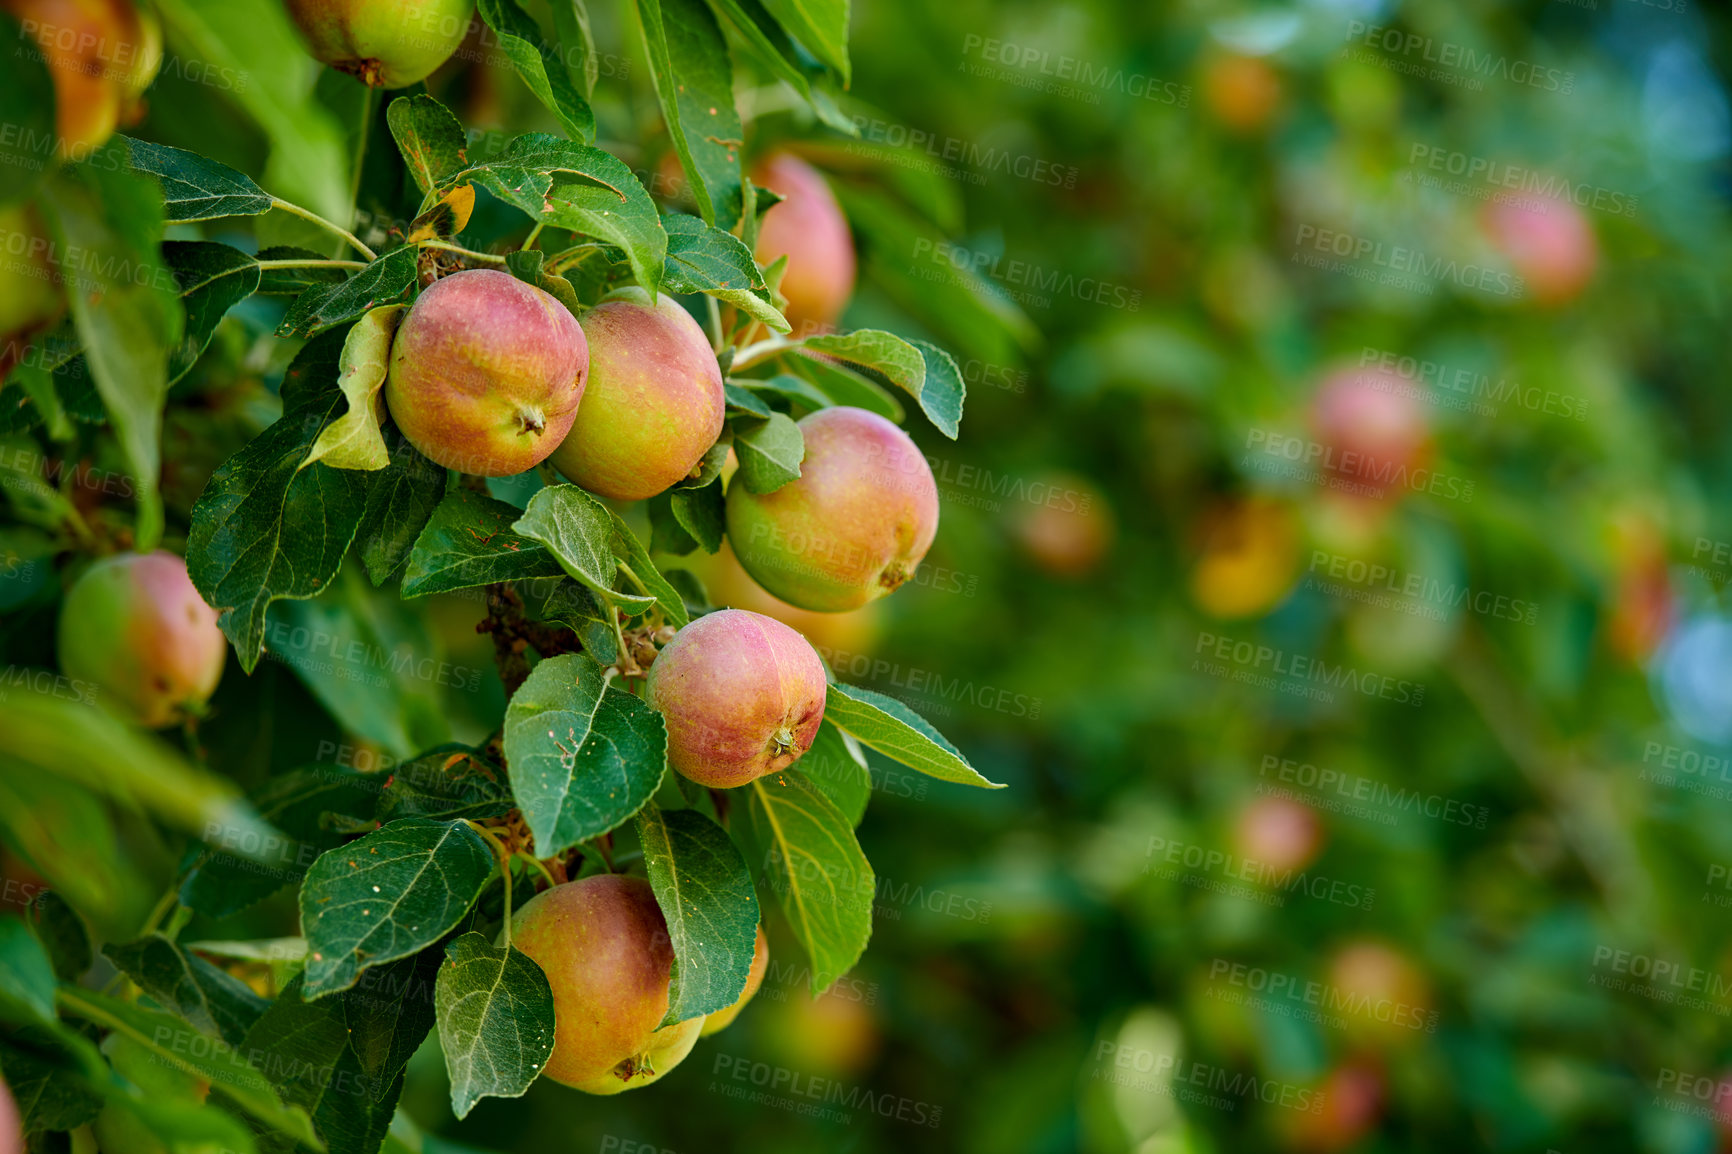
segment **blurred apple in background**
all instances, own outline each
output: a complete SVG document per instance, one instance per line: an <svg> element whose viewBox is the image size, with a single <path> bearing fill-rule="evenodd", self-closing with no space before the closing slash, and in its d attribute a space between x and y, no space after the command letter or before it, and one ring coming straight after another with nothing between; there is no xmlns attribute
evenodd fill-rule
<svg viewBox="0 0 1732 1154"><path fill-rule="evenodd" d="M1593 229L1581 211L1571 201L1548 198L1534 207L1502 203L1487 204L1481 215L1481 228L1492 245L1505 255L1525 281L1532 299L1549 308L1572 302L1592 280L1598 264L1598 246Z"/></svg>
<svg viewBox="0 0 1732 1154"><path fill-rule="evenodd" d="M1191 574L1191 593L1199 607L1212 616L1230 619L1262 615L1280 603L1293 588L1299 569L1299 530L1293 508L1283 501L1254 496L1219 505L1205 513L1197 526L1201 541L1200 554Z"/></svg>
<svg viewBox="0 0 1732 1154"><path fill-rule="evenodd" d="M1269 61L1261 57L1221 53L1210 58L1203 67L1201 86L1205 105L1216 120L1231 130L1243 134L1259 131L1268 125L1281 103L1282 87L1279 75Z"/></svg>
<svg viewBox="0 0 1732 1154"><path fill-rule="evenodd" d="M1313 808L1297 800L1273 796L1256 798L1239 811L1234 824L1234 848L1240 857L1262 863L1278 871L1301 871L1314 860L1323 848L1325 833L1321 819Z"/></svg>
<svg viewBox="0 0 1732 1154"><path fill-rule="evenodd" d="M1041 568L1057 577L1078 578L1093 572L1111 549L1116 535L1115 520L1103 494L1088 480L1072 473L1050 472L1041 474L1027 486L1028 500L1019 503L1011 517L1012 534L1021 551Z"/></svg>

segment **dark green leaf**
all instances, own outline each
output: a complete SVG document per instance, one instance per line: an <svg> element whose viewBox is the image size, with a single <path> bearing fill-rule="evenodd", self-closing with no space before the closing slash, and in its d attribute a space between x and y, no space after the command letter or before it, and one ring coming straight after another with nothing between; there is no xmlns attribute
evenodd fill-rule
<svg viewBox="0 0 1732 1154"><path fill-rule="evenodd" d="M55 164L56 141L55 122L55 86L44 54L35 49L16 19L8 12L0 12L0 41L15 46L8 59L6 84L0 86L0 124L7 128L0 136L0 204L9 204L23 199Z"/></svg>
<svg viewBox="0 0 1732 1154"><path fill-rule="evenodd" d="M966 385L960 369L949 353L924 340L910 340L911 344L919 350L924 358L926 371L923 385L916 396L922 410L938 430L951 439L956 439L966 397Z"/></svg>
<svg viewBox="0 0 1732 1154"><path fill-rule="evenodd" d="M362 559L373 585L381 585L399 570L444 497L448 471L421 454L392 423L382 430L390 457L390 464L372 480L357 533Z"/></svg>
<svg viewBox="0 0 1732 1154"><path fill-rule="evenodd" d="M732 383L737 387L780 395L813 410L831 406L836 402L809 382L790 374L779 374L768 379L734 378Z"/></svg>
<svg viewBox="0 0 1732 1154"><path fill-rule="evenodd" d="M157 490L160 467L161 416L167 390L170 355L181 338L184 317L172 278L162 264L157 249L163 226L163 210L151 180L128 171L114 157L120 145L112 143L89 163L63 170L51 183L49 222L69 290L67 295L90 372L118 438L135 486L138 548L154 548L162 532L162 512Z"/></svg>
<svg viewBox="0 0 1732 1154"><path fill-rule="evenodd" d="M63 986L59 997L65 1011L116 1033L154 1053L159 1060L175 1068L192 1072L211 1083L214 1093L222 1095L267 1128L318 1148L319 1143L307 1113L294 1104L285 1104L269 1080L251 1064L251 1048L245 1044L238 1048L212 1045L207 1037L172 1015L143 1008L88 990ZM255 1028L254 1037L264 1028L268 1016Z"/></svg>
<svg viewBox="0 0 1732 1154"><path fill-rule="evenodd" d="M273 777L252 797L261 817L282 834L259 846L253 858L242 858L222 849L223 833L211 835L216 848L201 861L182 884L179 897L184 905L210 917L221 918L241 911L303 876L320 854L342 843L342 835L329 818L334 814L356 819L371 818L382 779L338 766L316 765Z"/></svg>
<svg viewBox="0 0 1732 1154"><path fill-rule="evenodd" d="M658 288L667 250L667 237L653 201L626 164L602 150L544 134L531 133L516 137L498 160L465 171L458 178L473 179L541 223L596 237L623 249L640 284L652 291Z"/></svg>
<svg viewBox="0 0 1732 1154"><path fill-rule="evenodd" d="M132 169L155 178L160 185L167 219L172 222L194 222L232 216L263 214L273 207L274 200L246 175L218 162L210 160L190 151L121 136L115 138L127 151Z"/></svg>
<svg viewBox="0 0 1732 1154"><path fill-rule="evenodd" d="M547 852L556 852L615 829L631 817L660 787L666 767L666 730L661 716L633 694L608 687L591 720L589 732L575 758L571 789L567 794Z"/></svg>
<svg viewBox="0 0 1732 1154"><path fill-rule="evenodd" d="M703 220L728 231L739 219L741 208L741 153L743 133L733 94L733 70L726 43L712 13L701 0L635 0L654 86L672 142Z"/></svg>
<svg viewBox="0 0 1732 1154"><path fill-rule="evenodd" d="M152 934L132 942L107 944L101 951L147 995L165 1009L176 1013L202 1032L222 1038L231 1045L238 1045L264 1012L268 1003L242 982L188 952L161 934Z"/></svg>
<svg viewBox="0 0 1732 1154"><path fill-rule="evenodd" d="M326 287L344 282L348 274L339 268L315 268L261 269L260 283L256 291L261 295L298 296L313 287ZM257 261L321 261L330 259L323 254L292 246L274 246L259 250Z"/></svg>
<svg viewBox="0 0 1732 1154"><path fill-rule="evenodd" d="M339 284L308 288L294 301L277 331L283 337L306 337L360 317L377 306L406 301L417 284L416 247L404 246L384 255Z"/></svg>
<svg viewBox="0 0 1732 1154"><path fill-rule="evenodd" d="M446 821L461 819L480 820L500 816L514 808L514 801L505 787L505 774L466 746L451 744L429 751L394 770L378 805L377 820L387 823L407 816Z"/></svg>
<svg viewBox="0 0 1732 1154"><path fill-rule="evenodd" d="M785 414L774 412L768 419L741 418L734 421L735 447L740 463L739 478L751 493L769 493L799 477L805 450L803 436L797 424Z"/></svg>
<svg viewBox="0 0 1732 1154"><path fill-rule="evenodd" d="M861 743L905 765L942 780L985 788L1005 788L1001 784L993 783L974 770L960 752L919 715L894 698L855 686L835 683L828 687L825 718L858 739Z"/></svg>
<svg viewBox="0 0 1732 1154"><path fill-rule="evenodd" d="M498 34L500 46L519 75L541 103L554 115L569 136L586 143L595 140L596 130L593 112L565 69L555 61L551 69L547 66L556 54L547 46L537 24L512 0L479 0L478 11L488 26Z"/></svg>
<svg viewBox="0 0 1732 1154"><path fill-rule="evenodd" d="M364 971L356 985L342 995L350 1042L376 1099L387 1091L434 1026L434 986L440 966L439 951L424 950L417 954Z"/></svg>
<svg viewBox="0 0 1732 1154"><path fill-rule="evenodd" d="M13 916L0 917L0 1019L18 1025L34 1023L52 1025L55 1021L55 998L56 976L48 953L23 921Z"/></svg>
<svg viewBox="0 0 1732 1154"><path fill-rule="evenodd" d="M751 871L729 835L715 821L692 809L664 812L651 802L638 812L636 824L647 874L668 928L674 959L667 1014L660 1025L666 1026L730 1006L742 995L754 954L759 912Z"/></svg>
<svg viewBox="0 0 1732 1154"><path fill-rule="evenodd" d="M725 533L725 504L723 488L719 482L701 488L673 490L671 494L671 510L680 527L709 553L714 554L721 548Z"/></svg>
<svg viewBox="0 0 1732 1154"><path fill-rule="evenodd" d="M606 599L614 596L612 587L618 568L618 563L612 550L614 529L612 512L594 496L574 485L547 486L535 494L522 514L510 527L514 532L541 543L570 576Z"/></svg>
<svg viewBox="0 0 1732 1154"><path fill-rule="evenodd" d="M562 59L573 85L582 92L586 100L591 99L599 71L596 45L585 0L555 0L551 5Z"/></svg>
<svg viewBox="0 0 1732 1154"><path fill-rule="evenodd" d="M352 987L365 967L392 961L426 948L454 927L478 897L493 869L494 859L482 837L465 824L406 817L320 857L306 875L300 894L301 925L308 944L306 991L311 999Z"/></svg>
<svg viewBox="0 0 1732 1154"><path fill-rule="evenodd" d="M369 477L319 464L299 468L322 428L345 404L336 383L345 333L337 329L308 342L291 365L283 387L285 415L217 469L194 508L187 556L189 573L204 598L220 612L219 623L234 645L244 670L251 672L262 653L268 607L274 600L316 597L337 573L364 511Z"/></svg>
<svg viewBox="0 0 1732 1154"><path fill-rule="evenodd" d="M460 486L445 495L414 543L402 581L402 595L407 598L506 581L556 576L564 572L557 559L539 542L516 531L513 526L521 511L507 503Z"/></svg>
<svg viewBox="0 0 1732 1154"><path fill-rule="evenodd" d="M667 237L667 258L663 273L664 287L678 293L704 292L739 308L781 334L791 331L789 324L771 302L763 277L749 249L735 236L687 214L668 214L662 218Z"/></svg>
<svg viewBox="0 0 1732 1154"><path fill-rule="evenodd" d="M769 418L775 411L769 405L749 390L731 382L724 386L726 402L730 411L741 412L761 418Z"/></svg>
<svg viewBox="0 0 1732 1154"><path fill-rule="evenodd" d="M812 384L833 404L864 408L897 423L904 419L904 409L895 396L876 382L844 366L822 359L795 355L784 359L791 371Z"/></svg>
<svg viewBox="0 0 1732 1154"><path fill-rule="evenodd" d="M463 1119L483 1096L522 1097L551 1056L555 1035L554 997L546 977L536 963L521 951L491 945L480 933L467 933L448 944L445 963L439 967L435 996L440 1040L449 1073L452 1111Z"/></svg>
<svg viewBox="0 0 1732 1154"><path fill-rule="evenodd" d="M102 1106L105 1087L99 1079L104 1063L93 1045L67 1028L31 1026L9 1032L0 1038L0 1070L20 1113L23 1132L66 1131L94 1120Z"/></svg>
<svg viewBox="0 0 1732 1154"><path fill-rule="evenodd" d="M169 361L169 384L176 382L192 368L207 346L218 324L229 310L256 290L260 281L260 271L254 258L229 245L204 241L165 241L162 245L163 257L173 272L180 289L185 316L185 332Z"/></svg>
<svg viewBox="0 0 1732 1154"><path fill-rule="evenodd" d="M554 845L554 832L571 791L578 786L575 776L579 751L587 738L607 685L602 668L587 654L565 654L541 660L513 695L505 713L503 744L513 792L534 840L538 857L547 857L566 847Z"/></svg>
<svg viewBox="0 0 1732 1154"><path fill-rule="evenodd" d="M546 620L564 623L575 630L590 622L609 622L611 612L589 588L574 580L562 577L549 589L539 615Z"/></svg>
<svg viewBox="0 0 1732 1154"><path fill-rule="evenodd" d="M808 101L826 125L851 136L859 136L859 128L837 109L828 94L812 89L806 75L789 59L791 48L782 32L756 0L710 0L712 7L740 32L742 38L754 57L775 77L787 83Z"/></svg>
<svg viewBox="0 0 1732 1154"><path fill-rule="evenodd" d="M423 193L433 190L447 177L467 164L466 139L461 125L453 114L434 98L424 93L393 99L387 110L387 123L411 176Z"/></svg>
<svg viewBox="0 0 1732 1154"><path fill-rule="evenodd" d="M28 905L27 917L32 928L50 959L56 976L62 981L75 982L88 970L93 961L93 953L89 933L82 918L55 890L39 890Z"/></svg>
<svg viewBox="0 0 1732 1154"><path fill-rule="evenodd" d="M645 504L651 527L650 549L657 553L684 556L698 548L699 542L680 524L672 509L672 490L649 498Z"/></svg>
<svg viewBox="0 0 1732 1154"><path fill-rule="evenodd" d="M749 815L754 838L766 855L762 865L769 885L809 958L812 994L821 993L854 964L864 950L871 931L875 877L858 844L849 818L804 776L783 772L756 779L749 787Z"/></svg>
<svg viewBox="0 0 1732 1154"><path fill-rule="evenodd" d="M654 598L668 622L678 628L688 623L689 618L678 592L668 584L651 560L647 551L618 513L608 510L614 526L610 546L614 554Z"/></svg>

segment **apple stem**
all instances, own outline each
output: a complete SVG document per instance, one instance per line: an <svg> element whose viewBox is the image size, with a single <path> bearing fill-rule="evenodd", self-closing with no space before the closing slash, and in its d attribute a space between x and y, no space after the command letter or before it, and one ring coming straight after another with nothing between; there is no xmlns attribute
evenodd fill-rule
<svg viewBox="0 0 1732 1154"><path fill-rule="evenodd" d="M506 256L480 252L447 242L435 240L418 241L420 247L451 252L474 260L478 260L489 263L502 265L506 263Z"/></svg>
<svg viewBox="0 0 1732 1154"><path fill-rule="evenodd" d="M343 238L370 261L377 259L377 254L348 230L309 210L275 197L271 197L272 207L301 217Z"/></svg>
<svg viewBox="0 0 1732 1154"><path fill-rule="evenodd" d="M512 881L510 865L512 855L498 838L486 827L472 820L463 819L466 824L487 842L496 854L504 885L504 910L503 945L509 950L511 943L512 901Z"/></svg>

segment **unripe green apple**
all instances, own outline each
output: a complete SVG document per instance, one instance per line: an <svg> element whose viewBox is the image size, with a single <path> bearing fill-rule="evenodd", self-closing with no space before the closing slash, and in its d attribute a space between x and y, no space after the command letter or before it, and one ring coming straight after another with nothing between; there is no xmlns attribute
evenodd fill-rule
<svg viewBox="0 0 1732 1154"><path fill-rule="evenodd" d="M822 722L826 696L824 668L815 650L799 633L774 619L744 610L724 609L705 615L682 628L654 659L647 681L646 701L663 715L668 732L668 763L688 779L710 788L732 788L789 767L809 749Z"/></svg>
<svg viewBox="0 0 1732 1154"><path fill-rule="evenodd" d="M767 938L761 924L757 927L753 957L743 991L739 999L731 1005L706 1016L700 1036L707 1037L730 1025L759 990L766 972L769 958Z"/></svg>
<svg viewBox="0 0 1732 1154"><path fill-rule="evenodd" d="M311 54L327 65L356 77L370 86L389 89L402 88L426 78L456 52L466 33L473 10L473 0L287 0L287 11L304 36Z"/></svg>
<svg viewBox="0 0 1732 1154"><path fill-rule="evenodd" d="M217 613L205 602L189 578L184 561L168 552L159 551L147 554L121 554L98 560L74 583L63 603L59 620L58 646L61 671L70 679L94 685L96 701L109 710L148 728L161 728L198 712L213 693L222 675L227 643L217 624Z"/></svg>
<svg viewBox="0 0 1732 1154"><path fill-rule="evenodd" d="M754 256L766 266L785 254L789 260L779 288L789 302L785 314L797 335L810 330L832 328L852 295L857 265L853 241L846 219L831 189L817 170L796 156L779 152L761 163L751 176L754 183L778 193L784 198L764 215Z"/></svg>
<svg viewBox="0 0 1732 1154"><path fill-rule="evenodd" d="M705 1019L698 1016L658 1030L668 1007L673 955L668 929L649 883L640 878L605 873L544 890L514 914L511 943L541 967L553 992L556 1020L555 1045L543 1072L555 1081L592 1094L609 1095L654 1082L680 1062L695 1044Z"/></svg>
<svg viewBox="0 0 1732 1154"><path fill-rule="evenodd" d="M467 270L444 277L422 292L400 325L392 345L385 395L390 413L405 436L422 453L440 465L483 476L512 476L540 465L567 434L584 393L590 363L588 343L576 319L556 298L501 271Z"/></svg>
<svg viewBox="0 0 1732 1154"><path fill-rule="evenodd" d="M726 410L719 363L701 326L670 296L663 294L653 303L644 288L628 287L611 293L581 320L590 350L590 379L571 430L550 459L565 477L593 493L619 501L651 497L690 475L720 435Z"/></svg>
<svg viewBox="0 0 1732 1154"><path fill-rule="evenodd" d="M885 418L858 408L834 407L813 412L798 423L806 442L800 477L767 494L752 493L736 475L726 495L726 531L741 565L767 591L797 607L826 612L845 612L892 592L911 576L932 543L940 517L936 485L927 462L909 436Z"/></svg>
<svg viewBox="0 0 1732 1154"><path fill-rule="evenodd" d="M59 317L65 306L58 286L59 278L51 258L52 246L35 212L27 202L0 208L0 340L10 342L15 338L23 338L46 327ZM0 369L5 366L0 352Z"/></svg>

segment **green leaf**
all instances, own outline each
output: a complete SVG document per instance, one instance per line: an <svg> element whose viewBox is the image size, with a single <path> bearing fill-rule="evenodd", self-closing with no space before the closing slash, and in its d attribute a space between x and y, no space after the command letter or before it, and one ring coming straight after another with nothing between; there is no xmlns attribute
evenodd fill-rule
<svg viewBox="0 0 1732 1154"><path fill-rule="evenodd" d="M848 46L849 0L763 0L764 5L786 31L820 60L839 74L845 87L852 82Z"/></svg>
<svg viewBox="0 0 1732 1154"><path fill-rule="evenodd" d="M386 1092L435 1025L434 986L440 966L440 953L425 949L417 954L365 970L357 984L342 996L350 1043L377 1099Z"/></svg>
<svg viewBox="0 0 1732 1154"><path fill-rule="evenodd" d="M610 622L612 615L597 596L581 583L562 576L548 591L540 610L540 616L545 620L564 623L575 630L590 622ZM611 639L611 626L607 631Z"/></svg>
<svg viewBox="0 0 1732 1154"><path fill-rule="evenodd" d="M403 1085L400 1076L379 1086L365 1071L350 1039L345 1000L308 1001L305 997L304 977L298 976L288 984L244 1042L241 1051L278 1081L284 1102L307 1111L332 1154L375 1154L383 1141Z"/></svg>
<svg viewBox="0 0 1732 1154"><path fill-rule="evenodd" d="M708 293L723 302L732 304L782 334L790 331L789 323L770 301L768 288L750 250L735 236L686 214L668 214L661 219L667 235L667 257L663 272L663 287L678 293Z"/></svg>
<svg viewBox="0 0 1732 1154"><path fill-rule="evenodd" d="M750 869L729 835L713 820L692 809L663 812L652 802L639 811L636 824L647 874L668 928L674 959L667 1012L662 1027L731 1006L743 993L754 952L760 911Z"/></svg>
<svg viewBox="0 0 1732 1154"><path fill-rule="evenodd" d="M137 548L153 549L162 532L162 511L158 490L162 409L166 398L170 357L181 337L184 315L171 278L156 251L165 220L156 189L149 180L124 168L115 155L120 146L112 143L85 164L60 172L51 183L47 216L68 288L67 296L89 368L136 485Z"/></svg>
<svg viewBox="0 0 1732 1154"><path fill-rule="evenodd" d="M89 968L93 961L93 951L88 931L83 920L58 892L41 889L31 900L27 909L27 917L33 931L51 960L55 974L61 981L76 982Z"/></svg>
<svg viewBox="0 0 1732 1154"><path fill-rule="evenodd" d="M646 508L651 528L650 548L652 552L681 556L689 554L698 548L699 543L679 522L672 511L671 490L651 497L646 501Z"/></svg>
<svg viewBox="0 0 1732 1154"><path fill-rule="evenodd" d="M762 418L768 418L776 411L749 390L731 381L724 386L726 403L730 411L743 413Z"/></svg>
<svg viewBox="0 0 1732 1154"><path fill-rule="evenodd" d="M194 767L163 741L87 704L38 693L10 693L0 698L0 734L5 734L3 757L12 763L0 777L24 772L65 781L125 808L145 809L167 824L198 837L230 837L243 844L241 851L256 859L259 844L276 836L274 829L257 818L231 781Z"/></svg>
<svg viewBox="0 0 1732 1154"><path fill-rule="evenodd" d="M401 568L445 495L448 472L419 452L393 423L386 426L383 433L391 462L371 483L357 534L361 556L373 585L380 586Z"/></svg>
<svg viewBox="0 0 1732 1154"><path fill-rule="evenodd" d="M512 697L505 714L503 744L513 792L541 858L565 848L554 846L554 832L567 799L574 787L578 753L587 737L607 685L603 669L585 654L563 654L540 661Z"/></svg>
<svg viewBox="0 0 1732 1154"><path fill-rule="evenodd" d="M732 62L716 19L701 0L634 0L655 90L671 139L704 222L729 230L739 221L742 194L740 154L744 135L734 99Z"/></svg>
<svg viewBox="0 0 1732 1154"><path fill-rule="evenodd" d="M178 223L202 221L235 216L263 214L273 207L273 198L244 173L190 151L117 135L115 140L122 145L133 170L153 177L160 186L167 220Z"/></svg>
<svg viewBox="0 0 1732 1154"><path fill-rule="evenodd" d="M55 123L55 88L45 55L35 48L15 18L9 12L0 12L0 38L16 47L8 59L6 84L0 86L0 123L8 130L0 135L0 205L22 200L42 179L54 162L56 140Z"/></svg>
<svg viewBox="0 0 1732 1154"><path fill-rule="evenodd" d="M904 409L895 396L876 382L842 365L811 357L794 355L784 359L791 371L810 383L834 404L862 408L879 414L898 424L904 419Z"/></svg>
<svg viewBox="0 0 1732 1154"><path fill-rule="evenodd" d="M621 517L610 509L613 530L610 545L613 552L642 584L658 605L669 623L679 628L689 623L689 616L678 593L665 579L651 560L647 551Z"/></svg>
<svg viewBox="0 0 1732 1154"><path fill-rule="evenodd" d="M0 1068L21 1116L23 1134L36 1135L42 1131L68 1131L92 1121L103 1107L103 1092L107 1090L106 1065L96 1047L80 1035L57 1023L54 1027L28 1026L0 1035Z"/></svg>
<svg viewBox="0 0 1732 1154"><path fill-rule="evenodd" d="M870 771L856 741L827 719L821 727L811 747L791 768L806 777L847 816L852 825L858 826L867 807L872 786Z"/></svg>
<svg viewBox="0 0 1732 1154"><path fill-rule="evenodd" d="M207 1037L170 1014L146 1009L85 989L62 986L58 995L61 1008L146 1048L171 1067L193 1073L211 1083L214 1092L221 1094L265 1127L320 1150L327 1148L316 1136L307 1113L295 1105L285 1105L270 1082L250 1064L251 1048L213 1045ZM263 1018L256 1032L270 1020Z"/></svg>
<svg viewBox="0 0 1732 1154"><path fill-rule="evenodd" d="M958 366L949 353L926 341L912 339L911 344L921 352L926 370L924 381L916 397L923 412L938 430L952 440L956 439L966 397L966 383Z"/></svg>
<svg viewBox="0 0 1732 1154"><path fill-rule="evenodd" d="M668 243L656 206L628 166L601 149L535 132L516 137L499 159L464 171L456 179L473 179L542 224L567 229L617 245L625 252L637 281L652 293L658 289Z"/></svg>
<svg viewBox="0 0 1732 1154"><path fill-rule="evenodd" d="M491 945L481 934L470 932L448 944L445 963L439 967L435 996L440 1042L447 1060L452 1110L462 1120L482 1097L522 1097L552 1054L555 1036L555 1011L552 990L540 966L519 950Z"/></svg>
<svg viewBox="0 0 1732 1154"><path fill-rule="evenodd" d="M814 410L832 406L835 402L823 392L807 381L793 375L784 373L766 379L746 378L731 378L733 385L747 389L777 394L810 409Z"/></svg>
<svg viewBox="0 0 1732 1154"><path fill-rule="evenodd" d="M417 282L417 248L404 245L374 261L340 284L313 287L304 291L292 304L277 331L279 337L306 337L358 318L377 306L404 301L412 294Z"/></svg>
<svg viewBox="0 0 1732 1154"><path fill-rule="evenodd" d="M262 652L269 604L280 599L306 599L319 595L338 571L364 511L369 477L319 464L299 468L322 427L344 402L336 385L344 334L335 330L308 342L290 365L283 387L285 414L215 471L193 510L187 557L189 574L205 600L219 611L219 624L234 645L244 670L251 673Z"/></svg>
<svg viewBox="0 0 1732 1154"><path fill-rule="evenodd" d="M558 560L538 541L515 530L514 524L521 512L513 505L460 486L446 494L416 539L402 581L402 597L409 598L506 581L556 576L564 572Z"/></svg>
<svg viewBox="0 0 1732 1154"><path fill-rule="evenodd" d="M548 69L547 65L556 54L546 44L539 28L514 0L479 0L477 7L482 19L498 34L500 46L519 75L541 103L554 115L568 135L586 144L596 137L594 114L563 66Z"/></svg>
<svg viewBox="0 0 1732 1154"><path fill-rule="evenodd" d="M599 73L599 63L595 41L585 0L553 0L551 7L560 46L560 54L572 83L581 90L586 100L592 99L594 89Z"/></svg>
<svg viewBox="0 0 1732 1154"><path fill-rule="evenodd" d="M170 358L168 380L171 385L190 371L205 350L218 324L230 309L257 290L261 273L254 258L229 245L203 241L165 241L162 245L163 257L173 272L180 289L185 317L185 334Z"/></svg>
<svg viewBox="0 0 1732 1154"><path fill-rule="evenodd" d="M322 461L333 468L370 471L384 470L392 460L381 429L386 415L383 391L389 366L392 341L406 305L388 305L370 310L348 330L340 357L338 385L348 403L347 411L324 427L300 468Z"/></svg>
<svg viewBox="0 0 1732 1154"><path fill-rule="evenodd" d="M406 817L320 857L309 870L299 895L303 933L308 942L306 992L311 999L352 987L365 967L392 961L426 948L453 928L474 903L493 870L494 858L479 834L465 824Z"/></svg>
<svg viewBox="0 0 1732 1154"><path fill-rule="evenodd" d="M926 374L926 361L920 350L902 338L881 330L863 329L844 334L821 334L803 339L798 347L801 352L825 354L878 372L916 398L920 397Z"/></svg>
<svg viewBox="0 0 1732 1154"><path fill-rule="evenodd" d="M376 818L384 824L404 817L420 817L443 821L462 819L479 820L505 815L516 804L505 786L505 774L467 746L448 744L429 751L393 770L389 785L382 791Z"/></svg>
<svg viewBox="0 0 1732 1154"><path fill-rule="evenodd" d="M232 849L256 844L241 834L212 834L214 846L198 863L179 888L182 904L211 918L225 918L253 905L291 883L298 883L321 854L343 843L343 834L330 822L328 814L357 819L371 819L382 781L378 778L339 766L313 765L272 777L251 798L261 817L279 832L256 842L257 851L252 858L243 858L222 848L226 839Z"/></svg>
<svg viewBox="0 0 1732 1154"><path fill-rule="evenodd" d="M859 129L849 118L841 113L826 93L813 91L805 74L789 60L789 52L773 41L765 26L772 28L784 45L788 42L756 0L710 0L712 7L736 28L753 56L774 76L788 84L811 105L826 125L850 136L858 137Z"/></svg>
<svg viewBox="0 0 1732 1154"><path fill-rule="evenodd" d="M56 977L49 955L22 920L12 916L0 917L0 1018L14 1024L54 1024Z"/></svg>
<svg viewBox="0 0 1732 1154"><path fill-rule="evenodd" d="M749 811L753 836L766 855L762 864L770 886L809 958L812 994L820 994L856 962L870 938L875 877L858 844L849 818L807 779L784 771L757 779L750 784Z"/></svg>
<svg viewBox="0 0 1732 1154"><path fill-rule="evenodd" d="M567 734L554 730L553 735L543 739L547 746L566 744L557 754L569 767L570 787L565 794L554 830L546 842L536 839L537 853L553 854L613 830L632 817L658 790L666 770L666 730L661 715L631 694L610 686L602 695L591 718L586 736L572 758Z"/></svg>
<svg viewBox="0 0 1732 1154"><path fill-rule="evenodd" d="M327 287L344 282L348 276L341 268L288 268L262 269L257 293L261 295L286 296L299 296L312 287ZM324 254L292 246L273 246L259 250L257 261L322 261L330 259Z"/></svg>
<svg viewBox="0 0 1732 1154"><path fill-rule="evenodd" d="M702 488L673 490L670 499L671 510L680 527L710 554L718 552L725 537L725 501L722 484L713 483Z"/></svg>
<svg viewBox="0 0 1732 1154"><path fill-rule="evenodd" d="M165 1009L176 1013L200 1031L220 1038L232 1045L239 1045L269 1004L242 982L186 951L161 934L152 934L132 942L107 944L101 951L147 995Z"/></svg>
<svg viewBox="0 0 1732 1154"><path fill-rule="evenodd" d="M576 485L564 484L544 488L535 494L522 514L510 527L514 532L542 544L570 576L606 599L616 598L612 585L619 566L612 550L614 530L613 513L596 498Z"/></svg>
<svg viewBox="0 0 1732 1154"><path fill-rule="evenodd" d="M447 108L430 95L420 93L392 100L387 110L387 123L411 176L424 194L443 183L443 179L467 165L467 143L461 124Z"/></svg>
<svg viewBox="0 0 1732 1154"><path fill-rule="evenodd" d="M993 789L1004 788L1003 784L993 783L974 770L958 750L919 715L894 698L856 686L834 683L828 687L825 718L858 739L861 743L897 761L930 776L955 783Z"/></svg>
<svg viewBox="0 0 1732 1154"><path fill-rule="evenodd" d="M740 466L739 477L751 493L770 493L800 476L805 450L803 435L797 424L785 414L774 411L768 419L741 418L734 421L735 447Z"/></svg>

